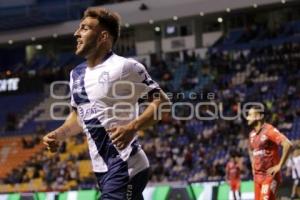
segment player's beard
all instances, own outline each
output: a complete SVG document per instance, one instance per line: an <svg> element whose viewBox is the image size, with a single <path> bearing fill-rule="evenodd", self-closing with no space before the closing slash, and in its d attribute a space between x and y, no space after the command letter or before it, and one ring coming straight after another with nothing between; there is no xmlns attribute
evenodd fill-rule
<svg viewBox="0 0 300 200"><path fill-rule="evenodd" d="M259 122L259 120L252 120L247 122L248 124L252 129L256 127Z"/></svg>
<svg viewBox="0 0 300 200"><path fill-rule="evenodd" d="M248 126L252 127L255 123L255 121L253 120L248 120L247 122Z"/></svg>
<svg viewBox="0 0 300 200"><path fill-rule="evenodd" d="M95 38L92 38L88 41L84 42L81 44L77 45L77 48L75 52L76 55L86 58L94 52L96 51L97 45L97 37L93 37Z"/></svg>

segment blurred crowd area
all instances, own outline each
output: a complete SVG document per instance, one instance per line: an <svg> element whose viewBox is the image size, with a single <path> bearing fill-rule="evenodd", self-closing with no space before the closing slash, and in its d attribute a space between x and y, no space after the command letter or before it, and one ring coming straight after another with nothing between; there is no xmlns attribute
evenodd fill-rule
<svg viewBox="0 0 300 200"><path fill-rule="evenodd" d="M238 156L242 169L242 179L252 179L250 160L248 154L248 135L250 131L243 117L228 120L224 120L221 116L233 117L237 115L240 107L251 101L262 102L267 106L267 121L275 126L296 144L300 145L300 84L299 80L300 74L299 66L300 62L299 43L287 43L282 45L242 51L226 52L210 50L206 59L200 59L195 52L186 53L184 63L175 59L166 61L158 60L151 66L147 66L148 70L153 78L158 81L162 88L168 93L172 92L171 101L175 104L179 102L190 102L194 105L200 102L211 102L218 105L218 114L216 118L211 120L199 120L195 116L188 120L180 120L170 116L164 116L161 122L145 131L139 131L140 142L150 161L151 167L150 183L157 183L175 181L213 181L224 180L226 164L232 154ZM87 188L96 187L94 176L91 170L88 151L85 142L85 138L83 134L62 143L58 154L50 155L46 151L42 150L14 169L3 179L2 184L14 185L27 183L30 190L33 179L45 186L43 190L62 190L78 188ZM21 141L24 148L32 148L35 144L39 143L42 136L46 131L42 128L36 137L29 141L25 139ZM215 112L214 107L207 105L199 109L200 116L212 116L207 113ZM186 117L192 112L189 108L181 107L175 110L177 116ZM190 93L195 93L197 98L190 98ZM180 93L184 95L175 95Z"/></svg>
<svg viewBox="0 0 300 200"><path fill-rule="evenodd" d="M299 131L300 115L300 72L298 67L300 63L299 44L295 43L287 43L283 45L245 51L237 51L233 53L212 52L208 56L207 60L203 60L200 74L194 67L195 62L200 63L196 56L190 56L187 61L188 71L179 88L192 91L199 85L200 80L208 77L209 81L201 90L202 95L195 102L207 101L208 93L214 93L215 98L210 101L224 107L218 111L227 116L236 116L240 107L247 102L263 102L267 108L267 121L275 126L298 145L300 137ZM243 118L232 120L224 120L219 117L219 119L204 121L194 119L186 121L170 119L147 131L142 141L147 154L151 160L153 173L150 181L154 182L187 180L192 181L208 181L225 179L225 167L230 155L239 155L242 166L242 179L250 179L252 175L250 161L248 155L248 146L247 141L250 130ZM208 106L200 111L202 117L209 111L216 111ZM170 77L170 72L163 68L164 73L158 78ZM162 85L168 88L168 83ZM189 113L189 110L184 112Z"/></svg>

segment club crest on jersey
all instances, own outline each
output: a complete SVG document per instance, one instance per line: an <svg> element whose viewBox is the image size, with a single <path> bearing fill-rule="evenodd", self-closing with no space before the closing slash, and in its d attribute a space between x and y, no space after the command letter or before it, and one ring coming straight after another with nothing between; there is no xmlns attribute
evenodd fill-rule
<svg viewBox="0 0 300 200"><path fill-rule="evenodd" d="M267 136L263 134L260 138L260 141L263 142L267 140Z"/></svg>
<svg viewBox="0 0 300 200"><path fill-rule="evenodd" d="M109 76L109 72L105 71L101 73L98 78L98 83L102 84L106 84L109 83L110 79Z"/></svg>

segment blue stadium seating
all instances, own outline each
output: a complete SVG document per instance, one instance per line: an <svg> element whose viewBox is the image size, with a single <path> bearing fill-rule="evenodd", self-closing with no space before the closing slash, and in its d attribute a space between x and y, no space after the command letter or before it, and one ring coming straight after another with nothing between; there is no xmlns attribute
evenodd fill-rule
<svg viewBox="0 0 300 200"><path fill-rule="evenodd" d="M37 101L39 101L42 96L42 94L36 93L31 93L27 94L17 95L1 96L0 100L0 104L2 108L6 108L0 113L0 127L3 127L5 123L6 115L9 113L14 113L17 115L19 115L27 109L32 105L37 103Z"/></svg>

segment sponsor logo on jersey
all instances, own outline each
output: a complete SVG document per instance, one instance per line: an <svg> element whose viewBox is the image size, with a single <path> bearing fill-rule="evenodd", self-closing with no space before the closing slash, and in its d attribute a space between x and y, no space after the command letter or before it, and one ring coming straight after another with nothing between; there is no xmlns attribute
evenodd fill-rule
<svg viewBox="0 0 300 200"><path fill-rule="evenodd" d="M81 84L80 86L81 80L79 77L78 79L74 80L73 85L73 93L81 93L82 89Z"/></svg>
<svg viewBox="0 0 300 200"><path fill-rule="evenodd" d="M265 155L266 151L265 153L265 150L254 150L253 152L253 156L261 156Z"/></svg>
<svg viewBox="0 0 300 200"><path fill-rule="evenodd" d="M132 184L128 184L127 186L126 199L128 200L132 200L133 192L133 185Z"/></svg>
<svg viewBox="0 0 300 200"><path fill-rule="evenodd" d="M85 106L88 104L86 104L79 106L78 107L78 113L81 119L88 119L93 117L99 113L101 111L100 108L99 104L95 103L94 103L91 105Z"/></svg>

